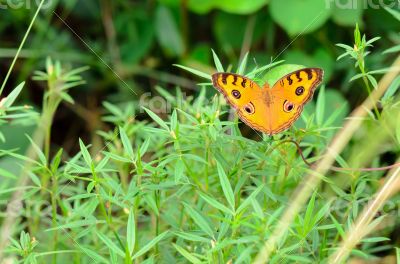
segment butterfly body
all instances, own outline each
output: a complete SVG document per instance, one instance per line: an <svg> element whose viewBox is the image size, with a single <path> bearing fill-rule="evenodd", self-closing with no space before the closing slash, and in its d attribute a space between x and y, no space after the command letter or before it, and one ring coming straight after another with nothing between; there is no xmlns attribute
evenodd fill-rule
<svg viewBox="0 0 400 264"><path fill-rule="evenodd" d="M287 129L298 119L303 109L304 104L311 100L315 90L322 81L323 74L323 70L318 68L305 68L300 70L293 72L279 79L272 87L266 82L262 88L259 85L247 77L230 73L216 73L212 75L213 84L224 96L230 105L235 108L241 120L254 129L270 135L274 135Z"/></svg>

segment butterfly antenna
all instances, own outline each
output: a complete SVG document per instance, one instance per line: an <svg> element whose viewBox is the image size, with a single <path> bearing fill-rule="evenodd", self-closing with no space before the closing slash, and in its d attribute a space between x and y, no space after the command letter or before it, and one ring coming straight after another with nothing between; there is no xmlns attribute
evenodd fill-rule
<svg viewBox="0 0 400 264"><path fill-rule="evenodd" d="M258 68L258 64L255 57L253 57L253 60L256 66L256 68Z"/></svg>
<svg viewBox="0 0 400 264"><path fill-rule="evenodd" d="M345 168L333 166L332 165L330 169L333 171L341 172L346 171L360 171L364 172L375 171L384 171L399 167L400 167L400 162L387 166L372 168ZM270 152L270 153L274 150L279 146L286 143L291 143L295 145L300 156L305 164L311 168L315 165L312 163L308 162L304 156L303 152L298 142L288 139L290 140L286 140L282 141L275 146Z"/></svg>
<svg viewBox="0 0 400 264"><path fill-rule="evenodd" d="M270 66L271 66L274 61L273 56L271 56L270 61ZM272 69L270 68L272 67L268 67L268 72Z"/></svg>
<svg viewBox="0 0 400 264"><path fill-rule="evenodd" d="M256 79L260 78L258 77L261 76L264 71L260 71L260 72L256 74L254 78ZM267 71L268 73L271 69L271 66L273 62L272 56L271 58L271 62L270 60L269 67L268 66ZM257 76L258 75L260 76Z"/></svg>

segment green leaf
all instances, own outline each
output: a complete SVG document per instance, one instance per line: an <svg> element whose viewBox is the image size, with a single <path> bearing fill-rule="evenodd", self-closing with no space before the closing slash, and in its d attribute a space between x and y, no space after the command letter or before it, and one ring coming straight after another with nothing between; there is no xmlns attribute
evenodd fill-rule
<svg viewBox="0 0 400 264"><path fill-rule="evenodd" d="M12 179L17 179L17 176L16 176L10 172L1 168L0 169L0 176L1 176Z"/></svg>
<svg viewBox="0 0 400 264"><path fill-rule="evenodd" d="M158 5L156 12L155 18L157 38L159 43L163 49L168 55L175 56L182 55L184 51L184 45L176 22L169 8L162 5Z"/></svg>
<svg viewBox="0 0 400 264"><path fill-rule="evenodd" d="M218 72L224 72L224 69L221 62L218 57L214 50L212 48L213 60L214 58L214 63Z"/></svg>
<svg viewBox="0 0 400 264"><path fill-rule="evenodd" d="M249 78L254 78L257 74L262 73L262 72L274 67L284 62L283 60L279 60L281 61L273 62L271 63L263 66L259 68L254 69L254 70L247 74L245 75Z"/></svg>
<svg viewBox="0 0 400 264"><path fill-rule="evenodd" d="M235 262L235 264L248 263L249 263L251 259L251 255L253 248L253 246L248 246L250 247L246 247L245 249L240 252L240 254Z"/></svg>
<svg viewBox="0 0 400 264"><path fill-rule="evenodd" d="M169 132L170 131L168 125L156 114L150 110L144 107L143 108L152 119L163 128L167 131Z"/></svg>
<svg viewBox="0 0 400 264"><path fill-rule="evenodd" d="M190 262L196 264L198 264L203 263L200 260L183 248L178 245L174 243L173 245L178 252L183 256Z"/></svg>
<svg viewBox="0 0 400 264"><path fill-rule="evenodd" d="M176 109L174 109L171 116L171 120L170 127L171 131L178 131L179 125L178 120L177 113Z"/></svg>
<svg viewBox="0 0 400 264"><path fill-rule="evenodd" d="M345 237L345 232L342 226L335 218L332 214L330 216L331 220L332 220L337 232L340 234L341 238Z"/></svg>
<svg viewBox="0 0 400 264"><path fill-rule="evenodd" d="M285 64L276 67L267 72L262 78L262 80L267 82L271 85L275 84L279 79L288 74L294 71L299 70L303 68L305 68L305 66L301 65L289 64Z"/></svg>
<svg viewBox="0 0 400 264"><path fill-rule="evenodd" d="M85 145L81 139L79 139L79 143L81 152L84 159L89 168L93 167L92 166L92 162L93 162L91 157Z"/></svg>
<svg viewBox="0 0 400 264"><path fill-rule="evenodd" d="M362 23L362 17L364 10L364 2L363 0L341 1L343 2L337 1L329 1L326 2L332 10L332 18L335 23L342 26L348 26L353 27L357 23Z"/></svg>
<svg viewBox="0 0 400 264"><path fill-rule="evenodd" d="M107 247L115 253L122 257L125 257L125 253L110 239L99 231L96 231L97 236L100 238Z"/></svg>
<svg viewBox="0 0 400 264"><path fill-rule="evenodd" d="M119 127L120 135L121 140L125 151L126 151L132 161L134 158L134 153L131 142L130 141L127 135L122 127Z"/></svg>
<svg viewBox="0 0 400 264"><path fill-rule="evenodd" d="M193 74L206 79L211 80L211 75L200 71L189 67L183 66L178 64L174 64L174 66L175 66L182 69L187 71Z"/></svg>
<svg viewBox="0 0 400 264"><path fill-rule="evenodd" d="M365 243L376 243L386 241L390 241L390 239L386 237L369 237L371 238L366 238L362 239L362 241L360 242Z"/></svg>
<svg viewBox="0 0 400 264"><path fill-rule="evenodd" d="M105 221L101 220L96 220L90 219L92 220L81 220L70 222L66 224L51 228L50 229L46 229L46 231L50 231L62 229L75 228L88 226L92 226L98 224L105 223Z"/></svg>
<svg viewBox="0 0 400 264"><path fill-rule="evenodd" d="M149 242L136 253L132 258L133 259L135 259L139 257L144 254L152 248L164 238L168 233L168 231L166 231L162 233Z"/></svg>
<svg viewBox="0 0 400 264"><path fill-rule="evenodd" d="M398 142L399 145L400 143L400 122L397 123L396 132L396 138Z"/></svg>
<svg viewBox="0 0 400 264"><path fill-rule="evenodd" d="M231 228L232 216L230 215L225 215L224 220L223 218L219 227L219 229L217 241L222 241L225 236L230 228Z"/></svg>
<svg viewBox="0 0 400 264"><path fill-rule="evenodd" d="M352 77L349 81L350 82L354 81L363 77L367 75L363 73L359 73L361 74L357 74Z"/></svg>
<svg viewBox="0 0 400 264"><path fill-rule="evenodd" d="M118 257L116 253L110 249L109 250L110 256L110 260L111 264L116 264L120 263L118 261Z"/></svg>
<svg viewBox="0 0 400 264"><path fill-rule="evenodd" d="M155 23L155 16L149 13L149 10L145 8L139 3L129 15L126 13L123 15L113 17L113 22L118 39L121 40L119 47L120 47L122 62L127 65L135 65L146 55L150 53L150 49L154 46L155 32L156 28ZM94 4L91 8L96 8Z"/></svg>
<svg viewBox="0 0 400 264"><path fill-rule="evenodd" d="M174 172L175 181L176 183L180 183L183 177L184 169L184 161L183 163L182 159L178 159L176 162L175 167L175 174Z"/></svg>
<svg viewBox="0 0 400 264"><path fill-rule="evenodd" d="M254 210L255 215L257 216L261 219L265 218L264 217L264 213L259 203L256 199L252 199L250 200L252 205L252 206Z"/></svg>
<svg viewBox="0 0 400 264"><path fill-rule="evenodd" d="M304 228L308 230L311 230L312 228L311 223L312 225L312 220L315 204L315 200L317 192L314 192L310 199L310 200L307 206L306 212L304 218Z"/></svg>
<svg viewBox="0 0 400 264"><path fill-rule="evenodd" d="M22 90L24 86L25 82L23 82L17 86L6 98L5 103L4 101L3 107L7 109L7 108L11 107L19 95Z"/></svg>
<svg viewBox="0 0 400 264"><path fill-rule="evenodd" d="M158 216L159 216L159 210L157 204L157 203L154 198L154 196L147 194L149 195L144 195L144 198L143 198L146 203L153 212Z"/></svg>
<svg viewBox="0 0 400 264"><path fill-rule="evenodd" d="M68 93L62 92L60 95L61 98L65 101L71 104L74 104L75 102L74 100Z"/></svg>
<svg viewBox="0 0 400 264"><path fill-rule="evenodd" d="M202 199L206 201L208 204L217 209L227 214L235 215L234 214L234 212L230 209L226 207L226 206L219 202L215 199L201 192L198 192L198 193Z"/></svg>
<svg viewBox="0 0 400 264"><path fill-rule="evenodd" d="M184 206L189 215L193 220L200 228L202 230L212 238L214 237L213 231L204 217L198 212L189 205L185 203L183 203Z"/></svg>
<svg viewBox="0 0 400 264"><path fill-rule="evenodd" d="M258 187L241 203L237 210L238 214L239 213L252 203L252 199L253 201L256 197L262 190L265 187L264 184L263 184Z"/></svg>
<svg viewBox="0 0 400 264"><path fill-rule="evenodd" d="M116 116L122 116L124 115L120 108L119 108L116 106L110 103L105 101L105 102L102 103L104 107L105 108L111 113Z"/></svg>
<svg viewBox="0 0 400 264"><path fill-rule="evenodd" d="M246 69L248 58L248 54L249 54L247 51L243 58L238 68L237 73L237 74L244 75Z"/></svg>
<svg viewBox="0 0 400 264"><path fill-rule="evenodd" d="M63 153L63 150L64 149L60 148L54 157L50 165L51 171L54 173L52 174L56 174L57 170L58 169L61 162L61 158Z"/></svg>
<svg viewBox="0 0 400 264"><path fill-rule="evenodd" d="M201 236L192 233L184 232L174 232L174 234L183 239L191 241L198 242L207 243L207 245L210 241L210 239L209 238L205 238Z"/></svg>
<svg viewBox="0 0 400 264"><path fill-rule="evenodd" d="M34 173L30 172L29 173L28 172L29 176L34 184L35 184L39 187L43 186L41 185L41 181L39 179Z"/></svg>
<svg viewBox="0 0 400 264"><path fill-rule="evenodd" d="M38 145L37 146L35 142L33 142L33 140L28 136L30 135L26 135L31 144L39 158L39 161L40 159L42 165L46 166L47 164L47 160L44 154Z"/></svg>
<svg viewBox="0 0 400 264"><path fill-rule="evenodd" d="M127 228L127 244L130 255L132 256L135 247L136 233L136 225L133 210L133 208L131 208L128 219Z"/></svg>
<svg viewBox="0 0 400 264"><path fill-rule="evenodd" d="M85 247L78 244L76 245L87 255L93 260L97 263L104 263L108 264L109 262L109 261L94 251L90 249Z"/></svg>
<svg viewBox="0 0 400 264"><path fill-rule="evenodd" d="M325 93L325 86L322 86L320 89L318 96L316 107L316 120L318 125L321 126L322 126L323 123L325 118L325 104L326 100Z"/></svg>
<svg viewBox="0 0 400 264"><path fill-rule="evenodd" d="M323 126L327 127L332 126L341 126L345 117L346 117L349 112L349 105L346 99L339 91L332 89L327 89L324 91L326 100L325 101L324 119L325 121Z"/></svg>
<svg viewBox="0 0 400 264"><path fill-rule="evenodd" d="M378 85L378 84L375 78L371 75L367 74L367 77L370 82L374 88L375 89L377 89Z"/></svg>
<svg viewBox="0 0 400 264"><path fill-rule="evenodd" d="M223 168L219 162L217 160L217 166L218 174L221 186L226 199L230 206L233 211L235 210L235 200L233 191L228 178Z"/></svg>
<svg viewBox="0 0 400 264"><path fill-rule="evenodd" d="M400 87L400 76L397 76L390 85L386 92L385 93L382 99L384 100L389 98L393 96L397 91Z"/></svg>
<svg viewBox="0 0 400 264"><path fill-rule="evenodd" d="M296 0L271 0L269 8L271 15L275 22L285 29L290 36L294 36L298 34L304 34L312 32L317 29L321 27L328 19L330 17L331 9L326 7L326 1L316 0L304 0L300 1Z"/></svg>
<svg viewBox="0 0 400 264"><path fill-rule="evenodd" d="M219 1L211 0L204 0L200 1L192 0L188 2L189 4L189 9L194 12L201 14L209 13L213 9L219 9L224 11L228 13L241 14L250 14L255 12L261 8L266 4L267 4L269 0L254 0L250 1L234 0L217 0Z"/></svg>
<svg viewBox="0 0 400 264"><path fill-rule="evenodd" d="M147 152L150 142L150 138L147 138L143 143L140 148L140 155L142 155L142 156ZM140 158L139 156L138 158Z"/></svg>
<svg viewBox="0 0 400 264"><path fill-rule="evenodd" d="M373 46L371 44L381 39L381 37L375 37L367 41L365 45L368 46Z"/></svg>
<svg viewBox="0 0 400 264"><path fill-rule="evenodd" d="M400 21L400 12L396 10L390 8L386 6L384 8L394 17L398 20Z"/></svg>
<svg viewBox="0 0 400 264"><path fill-rule="evenodd" d="M385 50L383 53L384 54L395 53L400 52L400 45L396 45L398 46L395 46Z"/></svg>

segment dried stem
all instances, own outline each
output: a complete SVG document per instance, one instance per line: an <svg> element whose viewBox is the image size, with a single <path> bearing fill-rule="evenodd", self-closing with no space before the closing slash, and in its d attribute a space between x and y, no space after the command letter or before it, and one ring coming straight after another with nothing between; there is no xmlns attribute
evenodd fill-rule
<svg viewBox="0 0 400 264"><path fill-rule="evenodd" d="M338 250L330 257L329 263L342 263L352 250L361 240L364 237L374 229L369 225L377 214L379 209L383 206L386 201L399 190L400 182L400 168L393 168L388 174L388 179L385 183L377 193L375 197L367 206L362 213L357 219L355 223L352 228L348 231Z"/></svg>

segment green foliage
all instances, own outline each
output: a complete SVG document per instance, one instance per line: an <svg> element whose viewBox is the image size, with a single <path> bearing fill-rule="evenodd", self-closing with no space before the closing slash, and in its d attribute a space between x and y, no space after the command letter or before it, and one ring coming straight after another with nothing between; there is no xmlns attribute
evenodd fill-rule
<svg viewBox="0 0 400 264"><path fill-rule="evenodd" d="M333 5L332 6L332 19L339 25L348 26L353 27L356 23L360 24L362 21L362 17L364 13L365 10L364 5L365 2L362 0L354 0L356 1L348 2L335 2L339 4ZM344 8L349 6L350 4L352 8Z"/></svg>
<svg viewBox="0 0 400 264"><path fill-rule="evenodd" d="M312 32L322 26L326 22L329 17L331 13L331 9L327 7L327 1L311 0L305 0L300 2L295 0L279 1L281 0L271 0L270 7L270 11L271 15L274 19L280 26L284 28L289 35L294 36L298 34L302 34Z"/></svg>
<svg viewBox="0 0 400 264"><path fill-rule="evenodd" d="M216 1L190 1L161 0L153 2L102 1L98 2L56 1L38 16L28 10L8 10L3 14L0 30L13 45L0 47L0 57L5 58L17 55L24 59L11 67L9 84L3 81L0 103L0 159L1 231L11 232L7 247L0 250L11 262L28 263L251 263L281 220L283 209L292 202L293 192L310 169L299 156L296 146L281 143L289 137L299 143L307 160L313 162L321 158L329 141L343 125L350 111L376 88L381 75L388 73L392 55L398 53L399 33L372 22L374 15L361 8L343 10L337 5L327 9L325 1ZM279 242L268 263L324 263L352 229L357 218L381 185L383 173L355 171L322 174L323 184L311 196ZM305 67L323 67L326 73L324 85L318 89L314 101L307 104L301 119L289 130L272 138L248 130L230 112L230 107L211 87L211 74L217 71L243 74L261 83L267 81L271 84L287 73ZM358 128L358 132L337 161L341 167L390 165L399 155L400 137L398 91L400 82L398 76L389 86L382 100ZM399 196L394 194L369 226L375 228L353 249L351 257L369 258L392 255L400 258L396 237ZM165 105L163 112L130 92L138 93L152 91L149 101L160 97ZM26 47L21 40L29 20L37 26ZM399 12L387 8L388 19L397 22ZM349 39L347 25L352 27L359 23L354 32L354 39ZM193 88L193 75L200 77L205 82ZM340 56L336 42L349 43L337 45L345 51ZM18 34L8 35L12 27ZM33 72L32 83L27 76ZM382 39L374 38L378 31Z"/></svg>
<svg viewBox="0 0 400 264"><path fill-rule="evenodd" d="M262 0L246 1L246 2L238 0L225 0L219 1L213 0L209 0L199 1L191 0L187 2L190 10L197 13L202 14L210 12L214 8L222 10L226 12L238 14L250 14L258 10L270 1L268 0ZM180 6L181 2L177 0L159 0L163 3L175 6Z"/></svg>

